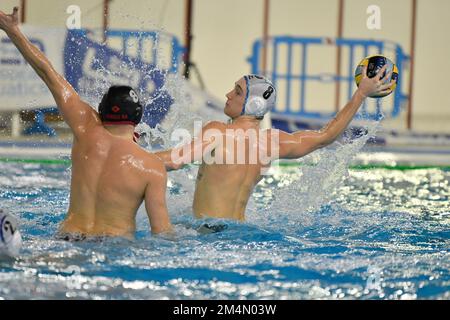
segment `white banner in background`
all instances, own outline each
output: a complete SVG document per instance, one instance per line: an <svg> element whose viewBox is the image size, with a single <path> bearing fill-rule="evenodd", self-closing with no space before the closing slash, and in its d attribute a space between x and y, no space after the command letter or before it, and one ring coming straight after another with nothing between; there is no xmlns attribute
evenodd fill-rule
<svg viewBox="0 0 450 320"><path fill-rule="evenodd" d="M25 60L6 35L5 33L0 31L0 111L5 111L31 109L55 106L55 102L47 87ZM36 45L47 57L51 62L55 69L62 74L64 73L63 56L63 51L67 33L65 29L57 29L22 25L21 29L34 45Z"/></svg>

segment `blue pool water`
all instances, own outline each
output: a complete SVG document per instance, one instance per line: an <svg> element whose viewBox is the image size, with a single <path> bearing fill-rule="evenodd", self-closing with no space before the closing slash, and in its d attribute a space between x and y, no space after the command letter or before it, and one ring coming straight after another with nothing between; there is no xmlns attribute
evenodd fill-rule
<svg viewBox="0 0 450 320"><path fill-rule="evenodd" d="M56 240L54 236L68 206L70 167L63 165L20 163L0 163L0 205L19 216L24 244L21 256L15 260L0 260L0 299L49 299L301 299L450 299L450 293L450 172L437 169L407 171L385 170L342 170L330 174L326 168L287 168L275 170L258 185L247 209L247 223L227 222L228 228L218 234L200 235L195 229L202 222L192 219L190 206L196 171L196 166L170 174L168 201L172 220L178 232L175 239L151 237L143 208L139 209L136 241L114 240L72 243Z"/></svg>

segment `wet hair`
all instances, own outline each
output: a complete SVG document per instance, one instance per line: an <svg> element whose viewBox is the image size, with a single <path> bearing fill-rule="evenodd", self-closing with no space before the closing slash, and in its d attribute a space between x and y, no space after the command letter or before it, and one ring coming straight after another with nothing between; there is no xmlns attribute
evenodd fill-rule
<svg viewBox="0 0 450 320"><path fill-rule="evenodd" d="M99 105L98 111L103 124L114 124L112 125L125 124L136 125L140 123L143 113L143 107L136 92L130 86L111 86L104 95Z"/></svg>

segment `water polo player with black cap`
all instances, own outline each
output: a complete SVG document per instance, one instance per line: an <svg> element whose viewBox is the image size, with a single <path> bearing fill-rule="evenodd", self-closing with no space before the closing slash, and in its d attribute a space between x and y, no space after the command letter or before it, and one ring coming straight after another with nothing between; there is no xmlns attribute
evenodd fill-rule
<svg viewBox="0 0 450 320"><path fill-rule="evenodd" d="M189 145L162 152L156 153L165 163L168 170L178 169L184 164L196 160L202 160L197 177L193 206L194 213L197 218L208 217L244 220L246 206L254 187L261 179L265 169L269 167L271 161L278 159L296 159L304 156L335 141L348 125L366 97L378 94L387 94L393 83L383 84L382 76L386 70L386 65L372 78L367 77L367 66L363 71L364 75L358 88L349 102L324 128L318 131L299 131L291 134L277 129L260 130L260 120L274 107L276 100L276 91L274 85L265 77L258 75L246 75L236 82L232 91L228 92L224 112L232 121L227 124L215 121L204 126L200 136L192 141ZM195 154L194 150L201 150L200 159ZM384 78L389 79L392 74L388 73Z"/></svg>
<svg viewBox="0 0 450 320"><path fill-rule="evenodd" d="M70 193L70 203L67 215L60 228L59 235L66 239L81 239L92 236L114 236L134 238L136 212L144 200L153 234L170 231L171 226L166 204L166 189L167 175L163 164L159 158L147 152L134 143L134 126L140 122L142 115L142 107L135 91L126 86L112 86L103 98L99 108L100 114L82 100L67 81L55 71L51 64L41 51L30 42L18 27L18 7L9 16L0 11L0 29L4 30L14 44L51 91L62 117L72 130L74 136L72 148L72 173Z"/></svg>
<svg viewBox="0 0 450 320"><path fill-rule="evenodd" d="M139 98L135 91L130 87L126 86L112 86L103 97L99 105L98 111L103 124L104 125L116 125L121 124L134 126L140 123L143 112L143 108L139 101Z"/></svg>

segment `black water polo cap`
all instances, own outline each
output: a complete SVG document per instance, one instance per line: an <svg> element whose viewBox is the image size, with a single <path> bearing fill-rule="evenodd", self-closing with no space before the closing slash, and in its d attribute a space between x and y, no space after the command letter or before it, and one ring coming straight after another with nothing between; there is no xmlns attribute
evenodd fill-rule
<svg viewBox="0 0 450 320"><path fill-rule="evenodd" d="M104 125L105 124L117 125L126 124L136 125L140 123L143 113L143 107L140 102L139 97L135 91L130 86L111 86L108 91L103 97L98 109L100 117Z"/></svg>

